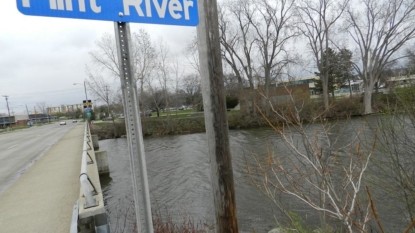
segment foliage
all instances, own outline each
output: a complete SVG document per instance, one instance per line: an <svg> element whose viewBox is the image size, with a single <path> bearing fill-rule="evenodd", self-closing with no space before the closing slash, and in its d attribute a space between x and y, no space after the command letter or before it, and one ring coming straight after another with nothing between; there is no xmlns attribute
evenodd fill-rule
<svg viewBox="0 0 415 233"><path fill-rule="evenodd" d="M238 98L235 96L226 96L226 105L227 109L231 109L237 106L239 102Z"/></svg>
<svg viewBox="0 0 415 233"><path fill-rule="evenodd" d="M302 217L291 211L288 211L289 216L292 221L285 227L285 232L290 233L298 232L299 233L307 233L312 232L312 229L304 222L305 221L301 218Z"/></svg>
<svg viewBox="0 0 415 233"><path fill-rule="evenodd" d="M401 105L403 107L409 108L413 107L415 100L415 87L413 86L411 87L406 87L394 88L393 91L394 96L396 97L398 101Z"/></svg>
<svg viewBox="0 0 415 233"><path fill-rule="evenodd" d="M390 104L385 109L385 114L379 117L377 125L372 128L379 134L378 138L379 142L377 148L380 154L372 160L378 175L375 177L369 177L369 182L373 184L382 194L378 202L384 202L384 200L395 203L388 208L393 208L402 213L402 216L409 225L415 218L415 169L413 165L415 162L415 138L413 134L415 130L415 101L414 87L409 88L396 88L391 96Z"/></svg>
<svg viewBox="0 0 415 233"><path fill-rule="evenodd" d="M314 113L312 124L306 124L300 116L306 105L306 99L297 99L291 94L290 99L284 106L273 106L271 100L267 99L276 118L279 118L276 122L262 113L264 118L282 140L288 150L279 149L275 150L268 144L265 145L265 155L254 153L253 155L256 165L252 166L247 163L247 171L254 185L280 209L291 221L294 227L297 221L290 216L289 212L278 197L283 194L302 202L319 214L321 227L325 227L328 223L326 218L333 219L342 224L347 231L352 233L358 230L362 232L366 231L371 218L370 204L360 196L363 178L368 166L375 144L375 139L371 141L371 147L365 148L358 139L363 129L358 129L353 136L345 140L341 137L347 129L347 124L338 125L334 122L329 122L321 117L326 111Z"/></svg>
<svg viewBox="0 0 415 233"><path fill-rule="evenodd" d="M328 92L331 92L333 97L335 90L345 86L345 81L350 81L353 76L351 73L352 65L351 67L352 52L347 49L342 49L338 51L334 50L329 47L323 54L322 58L320 62L319 66L321 70L321 74L327 73L328 77ZM315 79L315 89L321 93L323 89L322 87L322 83L321 79Z"/></svg>
<svg viewBox="0 0 415 233"><path fill-rule="evenodd" d="M152 210L152 216L154 233L204 233L209 232L209 225L201 221L196 223L197 222L192 221L190 217L184 215L181 221L177 222L173 220L171 216L167 210L163 211L163 213L160 209ZM127 195L125 198L119 199L117 204L111 208L109 208L108 213L111 231L113 233L137 233L137 229L135 221L134 201L130 199Z"/></svg>

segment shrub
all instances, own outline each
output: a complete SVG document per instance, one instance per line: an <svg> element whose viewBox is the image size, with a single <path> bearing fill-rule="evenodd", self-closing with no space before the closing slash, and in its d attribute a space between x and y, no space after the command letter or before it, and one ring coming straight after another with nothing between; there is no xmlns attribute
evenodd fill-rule
<svg viewBox="0 0 415 233"><path fill-rule="evenodd" d="M239 102L238 98L234 96L226 96L226 105L227 109L229 109L233 108L237 106Z"/></svg>

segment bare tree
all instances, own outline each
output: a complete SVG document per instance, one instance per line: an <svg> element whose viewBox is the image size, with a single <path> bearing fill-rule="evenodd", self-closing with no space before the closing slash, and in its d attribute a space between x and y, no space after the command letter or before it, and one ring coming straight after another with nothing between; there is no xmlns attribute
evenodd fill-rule
<svg viewBox="0 0 415 233"><path fill-rule="evenodd" d="M224 60L231 68L237 80L238 88L240 92L243 90L245 82L247 81L250 91L254 89L254 74L259 68L259 63L255 63L254 61L257 54L254 33L248 18L246 15L253 15L253 10L248 6L252 2L244 0L245 1L231 1L223 3L221 7L219 7L219 28L221 35L222 55ZM246 111L245 114L250 112L248 101L250 101L249 96L242 95L244 96L240 96L240 100L246 108L242 108L242 111Z"/></svg>
<svg viewBox="0 0 415 233"><path fill-rule="evenodd" d="M253 14L253 10L249 6L252 2L248 0L244 0L242 1L231 1L223 3L219 10L219 27L221 35L222 55L227 64L229 65L237 78L241 89L243 86L243 79L247 79L251 89L254 89L254 70L259 68L254 66L255 48L255 40L253 30L249 21L249 17Z"/></svg>
<svg viewBox="0 0 415 233"><path fill-rule="evenodd" d="M155 47L154 47L149 34L143 29L140 29L138 33L133 33L133 53L137 82L140 86L139 87L140 93L142 93L144 87L145 79L149 78L156 68L157 66L157 55Z"/></svg>
<svg viewBox="0 0 415 233"><path fill-rule="evenodd" d="M36 105L39 110L39 112L43 113L44 114L49 114L47 111L47 106L46 102L38 102L40 103L36 103Z"/></svg>
<svg viewBox="0 0 415 233"><path fill-rule="evenodd" d="M402 88L392 88L389 95L394 99L394 104L389 105L389 109L385 109L385 114L377 118L378 123L373 127L373 131L376 131L378 136L377 150L380 155L373 158L372 163L373 174L369 179L371 184L374 184L377 189L379 203L385 202L394 204L388 206L392 213L401 213L397 216L392 214L383 217L390 222L394 222L395 220L402 221L403 219L409 224L415 221L415 156L413 156L415 152L415 139L413 133L415 129L415 113L413 110L415 106L414 99L415 97L414 86ZM396 231L403 230L403 225L401 229L396 229Z"/></svg>
<svg viewBox="0 0 415 233"><path fill-rule="evenodd" d="M363 203L359 198L359 194L362 190L362 183L374 146L375 138L371 148L365 149L357 138L362 131L358 130L348 141L342 140L341 133L351 125L346 124L340 125L321 120L320 124L305 125L299 117L305 103L297 100L291 93L285 106L274 107L268 99L273 113L281 120L281 124L275 124L265 118L278 135L288 150L281 149L275 150L267 146L265 156L254 155L257 166L248 166L248 170L254 184L269 198L290 218L284 204L280 202L278 196L283 193L302 202L320 214L321 225L324 229L327 223L325 216L336 219L345 226L348 232L366 232L372 215L370 202ZM324 111L320 113L320 118L324 113Z"/></svg>
<svg viewBox="0 0 415 233"><path fill-rule="evenodd" d="M157 68L158 70L157 74L159 83L164 93L165 101L165 105L168 115L169 115L169 104L168 85L168 81L169 83L171 78L170 75L171 70L170 57L170 51L168 46L166 42L161 38L159 38L157 50L158 54L158 64Z"/></svg>
<svg viewBox="0 0 415 233"><path fill-rule="evenodd" d="M145 80L151 76L157 66L157 55L156 50L152 43L150 35L143 29L140 29L138 33L133 33L132 38L132 56L134 61L133 63L135 72L134 76L141 94L143 91ZM120 77L120 68L118 62L118 55L116 47L116 43L113 35L106 33L99 39L95 42L96 50L92 51L89 53L94 64L106 71L113 77Z"/></svg>
<svg viewBox="0 0 415 233"><path fill-rule="evenodd" d="M196 105L201 97L201 83L200 76L197 74L188 74L190 75L186 75L183 80L183 88L186 94L187 102L189 104Z"/></svg>
<svg viewBox="0 0 415 233"><path fill-rule="evenodd" d="M176 116L177 114L177 110L179 106L180 99L179 92L179 86L180 80L183 74L183 71L178 59L178 57L177 55L171 58L171 62L172 72L174 76L174 83L175 81L174 88L174 105L176 112Z"/></svg>
<svg viewBox="0 0 415 233"><path fill-rule="evenodd" d="M220 20L221 41L223 48L223 55L225 60L230 66L238 79L241 87L243 78L247 78L250 88L254 89L254 82L255 78L259 78L264 89L265 96L269 96L269 90L272 80L277 77L286 66L294 61L288 47L290 42L298 35L292 24L294 4L293 0L274 1L264 0L244 0L242 1L233 1L225 4L221 7ZM266 113L269 113L269 106L266 106Z"/></svg>
<svg viewBox="0 0 415 233"><path fill-rule="evenodd" d="M111 104L114 100L115 96L115 90L111 87L114 86L101 75L99 74L94 74L87 66L86 73L88 77L86 81L87 86L90 91L92 91L95 96L106 103L108 112L108 116L112 118L114 137L118 136L116 129L115 122L115 118L111 110Z"/></svg>
<svg viewBox="0 0 415 233"><path fill-rule="evenodd" d="M97 50L92 51L89 53L92 59L94 64L103 69L109 72L115 77L120 77L120 68L118 62L118 55L116 47L115 37L105 32L100 39L95 42L95 46L97 47Z"/></svg>
<svg viewBox="0 0 415 233"><path fill-rule="evenodd" d="M184 52L187 60L188 60L189 63L198 74L200 74L200 69L199 58L198 49L197 36L194 36L193 38L187 45Z"/></svg>
<svg viewBox="0 0 415 233"><path fill-rule="evenodd" d="M326 112L329 108L329 94L328 96L329 70L324 68L329 66L329 61L327 58L324 64L322 61L324 57L328 57L329 47L333 40L334 36L330 36L332 32L334 35L334 28L336 27L336 23L340 18L344 12L350 0L300 0L296 8L297 10L297 17L299 21L299 26L298 28L307 41L307 44L310 49L315 61L315 65L318 70L322 85L323 95L323 102Z"/></svg>
<svg viewBox="0 0 415 233"><path fill-rule="evenodd" d="M372 113L372 92L375 85L379 80L383 71L387 66L401 58L397 54L403 46L415 38L415 26L414 22L415 16L415 1L411 0L352 0L352 4L347 11L347 15L348 31L357 48L359 57L359 62L354 65L355 70L364 82L364 113L368 114Z"/></svg>
<svg viewBox="0 0 415 233"><path fill-rule="evenodd" d="M147 87L148 93L147 93L144 95L147 100L148 107L149 107L156 110L158 118L160 115L160 111L164 106L162 103L165 99L163 90L152 83L150 82L152 81L147 81L148 85ZM162 124L164 124L164 121L162 121Z"/></svg>
<svg viewBox="0 0 415 233"><path fill-rule="evenodd" d="M254 29L256 41L260 54L264 77L265 95L269 97L269 89L272 80L271 73L275 69L281 70L283 67L292 62L287 46L291 39L294 39L298 34L293 30L291 22L294 11L294 0L284 0L275 2L271 2L267 0L260 0L255 1L256 5L257 16L253 16L247 15L249 21Z"/></svg>

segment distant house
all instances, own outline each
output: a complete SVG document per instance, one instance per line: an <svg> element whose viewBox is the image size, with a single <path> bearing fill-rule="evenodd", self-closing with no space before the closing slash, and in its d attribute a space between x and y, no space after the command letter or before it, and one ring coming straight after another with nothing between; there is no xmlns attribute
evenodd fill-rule
<svg viewBox="0 0 415 233"><path fill-rule="evenodd" d="M316 89L315 82L315 80L319 80L321 78L318 76L305 76L307 77L303 77L292 79L286 80L279 83L278 85L281 86L287 85L287 86L291 85L308 84L311 98L318 98L322 93ZM350 88L351 88L353 94L359 94L363 92L363 80L356 79L350 81L350 87L349 86L349 82L344 83L342 88L337 88L334 92L335 96L351 95L350 94Z"/></svg>
<svg viewBox="0 0 415 233"><path fill-rule="evenodd" d="M309 89L310 94L311 96L320 94L315 90L315 80L320 78L317 76L307 76L305 77L296 78L285 80L284 80L278 83L277 86L291 86L296 85L307 84Z"/></svg>
<svg viewBox="0 0 415 233"><path fill-rule="evenodd" d="M249 88L245 89L239 93L240 107L241 111L254 112L257 106L262 109L271 102L274 106L287 103L292 98L310 99L310 90L308 82L301 84L292 84L284 86L284 85L277 86L273 85L269 87L269 91L268 100L264 99L265 92L265 88L262 86L258 86L258 88L253 90Z"/></svg>
<svg viewBox="0 0 415 233"><path fill-rule="evenodd" d="M408 76L402 76L392 77L387 80L387 86L391 88L398 87L407 87L415 85L415 75L412 75Z"/></svg>

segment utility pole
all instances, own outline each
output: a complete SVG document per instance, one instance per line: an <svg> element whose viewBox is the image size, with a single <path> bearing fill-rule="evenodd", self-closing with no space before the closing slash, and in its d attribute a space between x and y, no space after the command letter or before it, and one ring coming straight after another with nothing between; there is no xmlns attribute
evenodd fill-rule
<svg viewBox="0 0 415 233"><path fill-rule="evenodd" d="M216 223L215 232L220 233L238 233L238 228L236 206L231 155L229 145L228 125L223 77L223 72L218 19L217 0L198 0L199 17L200 21L197 30L199 53L200 69L200 73L202 81L202 90L204 109L205 122L211 173L212 190L214 199Z"/></svg>
<svg viewBox="0 0 415 233"><path fill-rule="evenodd" d="M37 123L37 117L36 114L37 116L36 108L34 105L34 111L35 119L35 123Z"/></svg>
<svg viewBox="0 0 415 233"><path fill-rule="evenodd" d="M10 96L4 95L2 96L5 97L7 105L8 113L8 119L10 129L12 126L11 127L10 116L10 111L8 101L8 97Z"/></svg>

